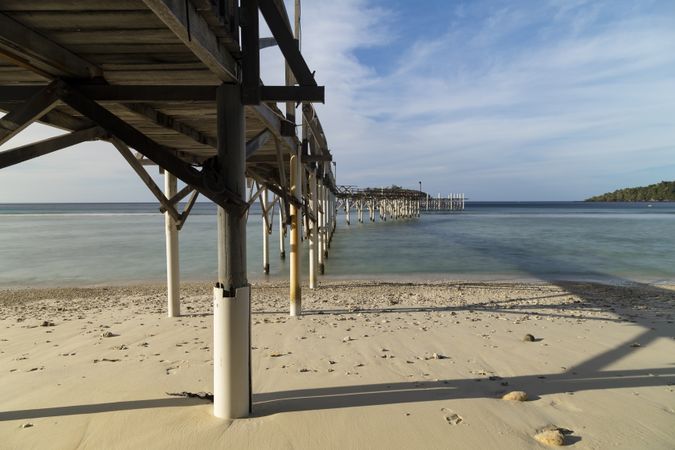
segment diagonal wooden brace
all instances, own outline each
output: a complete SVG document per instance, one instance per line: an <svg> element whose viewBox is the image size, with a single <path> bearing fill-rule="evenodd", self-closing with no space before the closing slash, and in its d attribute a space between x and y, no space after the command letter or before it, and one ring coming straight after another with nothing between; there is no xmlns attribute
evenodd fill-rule
<svg viewBox="0 0 675 450"><path fill-rule="evenodd" d="M59 99L59 82L53 82L41 89L26 101L18 106L0 119L0 146L6 142L32 123L40 118L51 110L57 103Z"/></svg>

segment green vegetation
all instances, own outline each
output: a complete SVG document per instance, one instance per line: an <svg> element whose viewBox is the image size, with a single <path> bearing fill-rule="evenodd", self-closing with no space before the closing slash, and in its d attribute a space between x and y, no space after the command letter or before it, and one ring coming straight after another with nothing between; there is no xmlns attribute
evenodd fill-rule
<svg viewBox="0 0 675 450"><path fill-rule="evenodd" d="M628 188L620 189L613 192L592 197L585 200L593 202L646 202L669 201L675 201L675 181L662 181L662 182L644 187Z"/></svg>

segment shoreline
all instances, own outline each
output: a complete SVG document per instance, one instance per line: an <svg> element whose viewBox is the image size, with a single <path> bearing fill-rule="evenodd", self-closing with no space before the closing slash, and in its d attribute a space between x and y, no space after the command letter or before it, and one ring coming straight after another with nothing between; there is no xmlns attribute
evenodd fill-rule
<svg viewBox="0 0 675 450"><path fill-rule="evenodd" d="M0 432L7 447L112 448L364 448L542 448L533 437L539 429L551 424L569 431L564 442L577 448L670 449L675 441L675 372L670 355L675 354L675 286L618 286L588 283L519 283L496 281L391 282L373 280L325 281L317 291L303 290L304 315L289 318L287 283L259 283L252 291L253 417L231 421L214 419L209 401L169 394L211 392L213 375L210 283L186 283L182 288L183 317L167 318L164 285L86 288L24 289L0 292ZM515 390L529 394L526 402L502 401L502 395ZM529 333L534 341L522 340Z"/></svg>
<svg viewBox="0 0 675 450"><path fill-rule="evenodd" d="M361 275L348 274L340 275L325 274L319 278L319 289L324 282L327 286L335 282L364 281L394 283L415 283L419 284L436 283L450 283L473 282L496 283L532 284L545 283L588 283L615 286L645 285L650 286L675 286L675 278L648 277L596 276L569 276L563 275L547 277L538 277L513 274L457 274L420 272L416 273L365 274ZM5 291L27 290L34 289L40 290L47 289L66 289L127 288L137 286L148 286L157 287L166 286L166 278L156 278L95 281L77 281L58 283L43 282L21 283L0 283L0 295ZM288 274L281 275L256 275L249 277L249 282L252 286L261 285L288 285ZM203 285L209 287L215 282L213 278L185 277L180 280L181 286ZM301 277L301 286L305 289L309 289L307 277Z"/></svg>

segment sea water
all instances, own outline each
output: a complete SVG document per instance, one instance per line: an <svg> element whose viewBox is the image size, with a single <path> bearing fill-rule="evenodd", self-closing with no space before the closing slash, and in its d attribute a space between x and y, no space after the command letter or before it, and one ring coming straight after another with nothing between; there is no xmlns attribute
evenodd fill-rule
<svg viewBox="0 0 675 450"><path fill-rule="evenodd" d="M326 263L326 276L346 278L447 279L556 279L662 283L675 282L675 203L498 202L467 202L465 211L452 213L423 213L421 218L358 223L354 211L351 216L351 226L346 226L343 213L338 216L338 224ZM88 285L162 281L166 274L164 228L164 217L153 204L133 203L116 204L0 204L0 287ZM207 203L197 203L179 235L181 280L215 280L217 263L215 206ZM268 278L262 272L262 219L258 206L251 209L247 226L247 259L249 279L253 281ZM288 279L288 260L279 258L278 216L276 212L270 242L270 279ZM302 274L307 277L308 244L305 240L301 253Z"/></svg>

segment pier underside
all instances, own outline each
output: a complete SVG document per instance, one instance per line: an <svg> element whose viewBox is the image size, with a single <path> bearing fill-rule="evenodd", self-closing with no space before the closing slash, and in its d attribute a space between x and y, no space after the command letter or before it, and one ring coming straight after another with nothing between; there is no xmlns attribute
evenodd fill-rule
<svg viewBox="0 0 675 450"><path fill-rule="evenodd" d="M324 102L324 88L317 84L300 51L300 7L296 0L294 27L281 0L143 0L17 1L0 2L0 112L0 147L36 121L68 131L64 135L0 151L0 169L87 141L104 140L114 146L155 196L166 219L169 316L180 315L178 287L178 234L199 194L218 204L218 279L214 292L214 367L215 415L230 418L246 416L250 411L250 290L246 274L245 224L249 206L260 199L265 217L265 237L270 233L275 204L279 209L283 242L288 225L291 236L291 313L300 314L298 231L303 224L313 248L324 248L334 216L335 182L326 137L311 102ZM260 80L260 49L272 45L278 46L286 61L285 86L265 86ZM158 187L145 168L156 164L166 175L164 190ZM259 37L259 17L263 17L273 37ZM318 260L315 250L310 258L310 272L315 271ZM178 203L189 198L181 211ZM186 185L178 191L177 179ZM283 112L277 104L286 103Z"/></svg>

